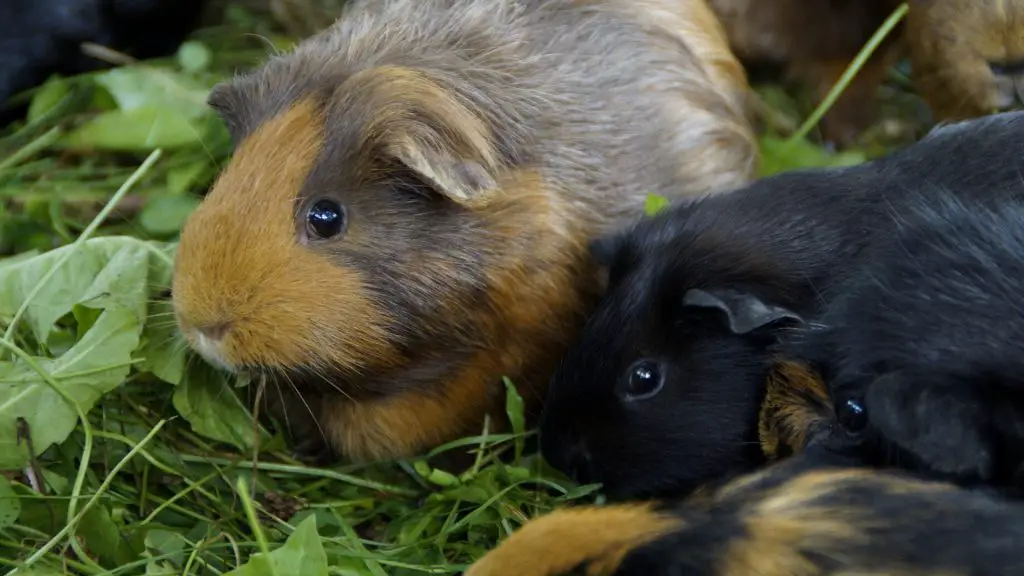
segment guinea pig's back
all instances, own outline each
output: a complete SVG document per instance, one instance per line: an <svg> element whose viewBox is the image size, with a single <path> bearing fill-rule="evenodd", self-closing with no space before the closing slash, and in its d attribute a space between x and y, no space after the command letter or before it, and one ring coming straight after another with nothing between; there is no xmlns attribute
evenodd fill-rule
<svg viewBox="0 0 1024 576"><path fill-rule="evenodd" d="M532 40L522 45L540 59L557 53L543 85L561 104L557 117L537 135L538 160L545 164L553 180L564 183L568 194L602 198L616 218L632 218L648 194L655 193L672 198L735 189L753 179L759 154L750 119L749 90L744 71L728 47L723 30L704 0L594 0L582 2L545 2L535 12L524 14Z"/></svg>

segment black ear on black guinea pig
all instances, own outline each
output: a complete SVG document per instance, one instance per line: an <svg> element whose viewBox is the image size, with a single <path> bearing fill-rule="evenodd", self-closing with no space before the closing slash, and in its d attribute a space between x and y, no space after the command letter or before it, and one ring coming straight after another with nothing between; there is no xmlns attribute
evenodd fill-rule
<svg viewBox="0 0 1024 576"><path fill-rule="evenodd" d="M808 359L829 386L838 423L831 442L854 449L866 463L918 470L961 483L1013 487L1024 458L1024 199L1024 184L1016 181L988 202L967 196L962 189L941 187L908 196L907 208L891 216L897 225L890 237L872 247L859 270L821 318L819 327L811 328L788 344L787 356Z"/></svg>
<svg viewBox="0 0 1024 576"><path fill-rule="evenodd" d="M540 441L546 461L581 482L601 482L608 497L617 498L691 490L727 472L739 472L762 463L756 417L762 400L769 348L779 328L801 323L800 315L738 286L689 288L690 275L670 262L655 257L631 263L631 248L606 240L594 244L595 256L611 265L612 281L608 295L555 375L541 422Z"/></svg>

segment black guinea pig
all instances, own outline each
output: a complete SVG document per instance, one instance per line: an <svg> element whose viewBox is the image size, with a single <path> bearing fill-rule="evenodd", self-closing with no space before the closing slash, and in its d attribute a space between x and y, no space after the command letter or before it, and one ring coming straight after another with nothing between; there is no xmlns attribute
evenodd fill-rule
<svg viewBox="0 0 1024 576"><path fill-rule="evenodd" d="M592 255L608 269L607 293L552 378L540 424L540 446L547 462L580 482L600 482L611 499L687 492L711 480L759 466L765 459L758 442L758 413L775 345L794 328L812 325L872 241L889 236L900 224L892 215L914 200L906 191L946 188L961 197L983 199L999 197L1020 181L1019 151L1024 144L1024 112L1010 112L938 127L920 141L887 156L854 167L806 169L764 179L731 194L678 203L659 214L591 243Z"/></svg>
<svg viewBox="0 0 1024 576"><path fill-rule="evenodd" d="M1003 184L1007 192L988 204L964 198L947 187L907 196L914 203L893 218L898 224L889 240L871 245L856 273L815 324L797 332L783 348L785 357L807 363L827 385L838 425L833 427L828 443L834 448L850 450L869 464L917 470L966 485L980 484L1015 489L1024 456L1024 179Z"/></svg>

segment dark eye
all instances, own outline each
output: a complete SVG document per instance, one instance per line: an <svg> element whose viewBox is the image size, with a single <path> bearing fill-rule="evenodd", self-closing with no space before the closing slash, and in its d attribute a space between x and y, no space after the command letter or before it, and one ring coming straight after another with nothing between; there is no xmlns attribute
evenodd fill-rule
<svg viewBox="0 0 1024 576"><path fill-rule="evenodd" d="M863 430L866 425L868 420L866 410L860 401L856 399L850 398L840 403L837 409L837 418L841 426L846 430L854 433Z"/></svg>
<svg viewBox="0 0 1024 576"><path fill-rule="evenodd" d="M311 205L306 215L308 232L312 235L324 239L334 237L343 231L345 226L345 210L339 203L330 199L320 199Z"/></svg>
<svg viewBox="0 0 1024 576"><path fill-rule="evenodd" d="M627 372L626 398L633 400L640 400L654 396L660 391L664 383L664 377L659 363L645 359L634 363Z"/></svg>

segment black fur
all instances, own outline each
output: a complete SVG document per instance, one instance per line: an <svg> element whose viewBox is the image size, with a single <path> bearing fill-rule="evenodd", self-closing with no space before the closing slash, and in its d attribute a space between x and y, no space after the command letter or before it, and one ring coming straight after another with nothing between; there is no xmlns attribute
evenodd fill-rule
<svg viewBox="0 0 1024 576"><path fill-rule="evenodd" d="M995 194L997 201L984 204L963 200L955 189L936 189L927 194L908 196L914 202L893 219L898 223L891 238L872 247L867 258L818 323L787 347L786 355L807 360L826 381L841 420L848 399L860 404L867 412L862 424L838 427L831 443L853 446L868 463L921 470L964 484L985 484L1015 489L1024 455L1024 199L1024 180L1005 183L1007 194Z"/></svg>
<svg viewBox="0 0 1024 576"><path fill-rule="evenodd" d="M798 456L748 477L738 478L742 485L726 485L726 490L662 506L683 521L682 527L647 545L631 550L613 576L747 574L758 568L758 574L883 574L950 575L961 574L1010 575L1024 572L1024 507L1001 498L899 473L819 466L814 460Z"/></svg>
<svg viewBox="0 0 1024 576"><path fill-rule="evenodd" d="M541 423L540 440L544 456L553 466L583 482L603 482L606 493L614 498L686 492L710 480L759 465L763 458L757 443L756 420L773 345L802 322L784 317L748 332L734 333L727 322L728 296L722 306L683 306L684 299L695 287L719 296L726 290L791 313L811 324L841 286L872 241L891 236L900 224L892 217L918 201L912 191L925 194L946 189L961 198L982 201L1017 194L1022 172L1019 152L1024 144L1024 113L1011 112L940 127L917 143L878 160L852 167L795 171L764 179L736 192L675 206L620 233L594 242L594 254L609 270L609 291L553 379ZM666 382L659 392L644 399L621 399L629 367L644 357L660 364ZM749 306L745 303L729 312L741 317Z"/></svg>

